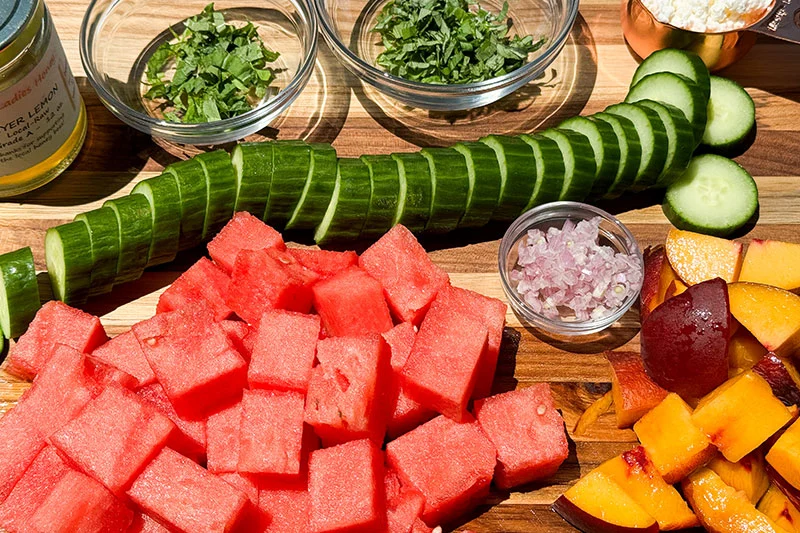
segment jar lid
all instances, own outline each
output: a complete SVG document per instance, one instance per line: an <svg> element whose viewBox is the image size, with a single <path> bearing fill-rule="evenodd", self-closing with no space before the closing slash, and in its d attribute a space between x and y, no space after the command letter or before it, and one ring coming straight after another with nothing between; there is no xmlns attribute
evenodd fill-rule
<svg viewBox="0 0 800 533"><path fill-rule="evenodd" d="M39 0L4 0L0 2L0 51L9 45L21 34L36 11Z"/></svg>

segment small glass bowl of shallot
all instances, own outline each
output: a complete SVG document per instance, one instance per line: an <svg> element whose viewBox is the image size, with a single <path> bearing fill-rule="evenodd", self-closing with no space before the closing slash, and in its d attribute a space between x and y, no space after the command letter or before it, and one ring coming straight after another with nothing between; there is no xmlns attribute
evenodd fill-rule
<svg viewBox="0 0 800 533"><path fill-rule="evenodd" d="M534 208L520 216L508 229L501 243L499 257L499 267L503 288L512 307L518 315L535 327L547 333L564 336L588 335L602 331L618 321L639 298L644 274L643 256L636 240L627 227L611 214L590 205L574 202L554 202Z"/></svg>

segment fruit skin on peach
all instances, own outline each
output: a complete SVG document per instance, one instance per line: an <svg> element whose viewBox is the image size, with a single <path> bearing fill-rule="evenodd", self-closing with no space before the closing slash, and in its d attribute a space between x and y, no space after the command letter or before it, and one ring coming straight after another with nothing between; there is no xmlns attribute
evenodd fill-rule
<svg viewBox="0 0 800 533"><path fill-rule="evenodd" d="M684 500L673 486L666 483L648 457L644 448L639 446L603 463L596 469L605 474L622 487L625 492L649 514L655 518L661 531L685 529L698 526L699 522Z"/></svg>
<svg viewBox="0 0 800 533"><path fill-rule="evenodd" d="M739 281L765 284L788 290L800 289L800 244L771 240L762 240L754 239L749 245L743 261Z"/></svg>
<svg viewBox="0 0 800 533"><path fill-rule="evenodd" d="M652 312L641 328L641 355L648 374L658 385L687 399L698 399L724 382L728 377L728 347L731 318L729 313L727 284L719 277L692 286L685 292L666 301Z"/></svg>
<svg viewBox="0 0 800 533"><path fill-rule="evenodd" d="M667 237L665 247L670 264L683 282L690 286L715 278L721 278L729 283L734 282L738 280L742 262L742 244L734 241L687 231L672 228Z"/></svg>
<svg viewBox="0 0 800 533"><path fill-rule="evenodd" d="M733 375L736 375L742 372L750 369L764 357L768 352L755 337L744 328L740 327L736 333L731 336L728 349L729 364L729 368L734 370Z"/></svg>
<svg viewBox="0 0 800 533"><path fill-rule="evenodd" d="M647 375L640 354L633 352L607 352L605 355L612 368L612 392L618 429L629 427L666 397L669 392L659 386Z"/></svg>
<svg viewBox="0 0 800 533"><path fill-rule="evenodd" d="M710 439L728 461L737 462L757 448L792 420L792 414L773 394L770 385L760 376L751 370L743 373L729 380L701 400L692 415L692 422L708 435Z"/></svg>
<svg viewBox="0 0 800 533"><path fill-rule="evenodd" d="M728 289L731 313L767 350L775 353L780 357L790 357L800 346L800 296L772 286L746 282L731 283Z"/></svg>
<svg viewBox="0 0 800 533"><path fill-rule="evenodd" d="M691 472L707 463L718 452L710 440L691 420L692 410L686 402L674 393L670 393L661 403L646 414L635 424L633 429L650 459L666 482L670 484L678 482Z"/></svg>
<svg viewBox="0 0 800 533"><path fill-rule="evenodd" d="M778 474L797 491L800 492L800 421L796 421L788 427L772 446L766 456L767 461L774 471Z"/></svg>
<svg viewBox="0 0 800 533"><path fill-rule="evenodd" d="M778 526L789 532L800 533L800 511L773 482L764 495L758 503L757 509L764 514Z"/></svg>
<svg viewBox="0 0 800 533"><path fill-rule="evenodd" d="M648 247L644 252L644 274L642 288L640 294L640 321L644 322L653 310L665 301L667 290L673 282L679 279L670 265L664 247L659 245L655 247Z"/></svg>
<svg viewBox="0 0 800 533"><path fill-rule="evenodd" d="M703 526L709 531L723 533L785 533L783 529L778 526L765 515L757 510L744 493L729 486L714 472L707 468L702 468L688 476L682 483L683 492Z"/></svg>
<svg viewBox="0 0 800 533"><path fill-rule="evenodd" d="M782 359L773 353L768 353L763 356L761 360L752 367L753 371L765 379L770 385L775 396L788 406L793 405L800 405L800 376L793 362L787 359Z"/></svg>
<svg viewBox="0 0 800 533"><path fill-rule="evenodd" d="M720 455L716 456L708 463L707 467L717 473L724 482L730 486L745 493L750 501L755 504L760 500L770 485L770 480L766 470L764 458L760 451L756 451L742 458L739 462L735 463L730 462Z"/></svg>
<svg viewBox="0 0 800 533"><path fill-rule="evenodd" d="M552 509L573 526L585 533L655 533L659 530L657 522L613 480L607 475L596 469L579 480L554 502Z"/></svg>

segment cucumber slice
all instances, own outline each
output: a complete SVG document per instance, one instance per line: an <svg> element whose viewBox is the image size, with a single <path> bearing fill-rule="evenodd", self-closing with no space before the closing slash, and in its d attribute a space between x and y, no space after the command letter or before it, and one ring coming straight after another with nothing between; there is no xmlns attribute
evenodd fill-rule
<svg viewBox="0 0 800 533"><path fill-rule="evenodd" d="M654 52L641 63L635 72L630 85L631 88L644 78L649 75L661 72L669 72L682 75L694 82L708 98L710 93L710 76L709 71L702 59L696 53L672 48L668 48Z"/></svg>
<svg viewBox="0 0 800 533"><path fill-rule="evenodd" d="M631 121L636 129L639 138L641 149L641 158L636 178L630 189L632 191L639 191L644 190L654 185L664 170L668 152L668 141L666 129L658 114L649 108L623 103L610 106L605 110L606 113L627 118Z"/></svg>
<svg viewBox="0 0 800 533"><path fill-rule="evenodd" d="M56 299L73 306L85 303L89 295L92 264L91 241L87 225L80 221L75 221L48 229L45 238L45 251L47 268L53 292Z"/></svg>
<svg viewBox="0 0 800 533"><path fill-rule="evenodd" d="M565 168L564 159L558 144L552 139L538 135L530 135L524 134L519 137L531 146L533 150L536 166L537 181L525 211L542 204L558 200L562 190L565 178Z"/></svg>
<svg viewBox="0 0 800 533"><path fill-rule="evenodd" d="M90 236L92 261L93 265L91 271L89 296L107 293L111 291L116 278L120 247L119 224L115 213L111 208L103 207L75 216L75 221L82 221L87 227Z"/></svg>
<svg viewBox="0 0 800 533"><path fill-rule="evenodd" d="M140 194L148 200L153 218L153 237L149 254L148 267L173 261L178 251L180 236L180 218L181 212L180 195L176 181L172 175L161 175L140 182L133 189L131 194Z"/></svg>
<svg viewBox="0 0 800 533"><path fill-rule="evenodd" d="M371 191L370 202L366 220L361 233L361 238L370 238L382 235L392 227L397 210L400 187L397 162L391 156L385 155L374 156L367 155L360 157L369 170L370 175Z"/></svg>
<svg viewBox="0 0 800 533"><path fill-rule="evenodd" d="M711 93L707 110L708 115L707 124L702 140L703 145L715 153L732 156L740 155L746 151L754 140L755 124L755 106L751 97L742 87L732 80L716 76L711 76Z"/></svg>
<svg viewBox="0 0 800 533"><path fill-rule="evenodd" d="M588 138L582 134L567 130L549 129L542 132L542 136L554 140L558 145L561 151L565 167L565 177L559 200L564 201L583 201L589 194L593 186L596 170L596 165L594 153Z"/></svg>
<svg viewBox="0 0 800 533"><path fill-rule="evenodd" d="M225 150L218 150L199 154L195 158L203 168L207 185L207 208L203 232L203 239L208 240L214 237L227 223L233 217L233 211L236 200L236 173L232 164L230 156Z"/></svg>
<svg viewBox="0 0 800 533"><path fill-rule="evenodd" d="M494 150L486 144L477 142L464 142L455 145L453 148L464 156L467 165L468 177L468 192L465 212L457 227L480 227L488 224L499 202L502 179L500 167Z"/></svg>
<svg viewBox="0 0 800 533"><path fill-rule="evenodd" d="M646 99L668 104L680 109L691 123L694 130L695 146L699 145L706 127L708 99L705 93L691 80L683 75L666 72L660 72L643 77L630 91L625 99L625 103L634 103Z"/></svg>
<svg viewBox="0 0 800 533"><path fill-rule="evenodd" d="M456 229L466 210L467 198L469 188L468 171L464 156L452 148L427 148L420 151L421 155L427 159L430 167L432 190L431 212L425 231L432 233L445 233Z"/></svg>
<svg viewBox="0 0 800 533"><path fill-rule="evenodd" d="M673 106L663 104L650 100L642 100L634 105L651 109L657 113L665 128L667 136L667 156L664 168L654 187L667 187L681 176L685 170L692 156L692 147L694 143L693 129L683 112Z"/></svg>
<svg viewBox="0 0 800 533"><path fill-rule="evenodd" d="M136 194L106 201L102 206L111 208L116 215L119 227L120 243L115 285L140 278L148 262L148 254L151 247L153 236L153 219L149 201L142 195Z"/></svg>
<svg viewBox="0 0 800 533"><path fill-rule="evenodd" d="M329 144L315 143L310 145L310 164L308 176L296 207L286 226L286 229L312 229L319 225L329 204L335 183L337 167L337 153Z"/></svg>
<svg viewBox="0 0 800 533"><path fill-rule="evenodd" d="M238 143L231 153L231 161L236 174L237 194L234 212L248 212L260 219L264 218L273 172L273 142L268 142Z"/></svg>
<svg viewBox="0 0 800 533"><path fill-rule="evenodd" d="M265 220L278 229L283 228L289 220L298 204L308 177L311 163L311 147L303 141L277 141L274 145L274 151L273 158L275 171L272 178L265 216Z"/></svg>
<svg viewBox="0 0 800 533"><path fill-rule="evenodd" d="M370 180L369 171L365 163L359 159L341 158L338 160L336 180L330 203L320 224L315 231L314 238L317 244L323 244L331 242L358 239L366 219L369 207L370 197Z"/></svg>
<svg viewBox="0 0 800 533"><path fill-rule="evenodd" d="M499 203L493 214L493 220L512 221L520 215L530 200L537 179L534 174L535 164L531 147L519 138L497 135L490 135L479 140L493 149L498 160L501 172L501 186Z"/></svg>
<svg viewBox="0 0 800 533"><path fill-rule="evenodd" d="M174 176L178 185L181 205L181 216L179 250L185 250L200 245L203 241L203 232L208 202L207 183L202 165L196 159L192 159L172 164L166 167L165 172Z"/></svg>
<svg viewBox="0 0 800 533"><path fill-rule="evenodd" d="M693 158L683 176L667 189L663 207L665 215L678 228L723 237L728 236L746 224L754 215L758 207L758 191L757 186L751 175L734 161L715 154L706 154Z"/></svg>
<svg viewBox="0 0 800 533"><path fill-rule="evenodd" d="M597 168L593 186L589 196L598 197L605 193L614 182L619 164L620 153L619 140L610 124L600 121L593 121L585 117L574 117L564 121L559 125L559 129L568 130L580 133L587 137L593 149Z"/></svg>
<svg viewBox="0 0 800 533"><path fill-rule="evenodd" d="M391 156L397 163L400 182L398 206L393 225L402 224L407 227L410 231L418 233L424 230L430 216L432 195L432 185L429 162L418 153L396 153Z"/></svg>
<svg viewBox="0 0 800 533"><path fill-rule="evenodd" d="M589 117L592 120L606 123L611 126L618 139L620 151L619 164L616 175L611 185L602 197L607 198L615 198L629 190L636 178L640 164L642 151L637 130L631 121L624 117L611 115L606 113L597 113Z"/></svg>
<svg viewBox="0 0 800 533"><path fill-rule="evenodd" d="M16 338L23 334L41 306L40 298L33 255L30 246L4 254L0 256L0 327L5 338Z"/></svg>

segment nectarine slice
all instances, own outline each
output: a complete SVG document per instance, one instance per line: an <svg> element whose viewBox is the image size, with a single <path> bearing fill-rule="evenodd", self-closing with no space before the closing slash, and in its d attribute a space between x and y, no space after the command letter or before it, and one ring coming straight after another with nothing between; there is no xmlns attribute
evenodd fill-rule
<svg viewBox="0 0 800 533"><path fill-rule="evenodd" d="M789 422L792 418L790 411L773 395L771 387L763 378L751 370L729 380L701 400L691 417L694 424L704 431L727 459L732 462L737 462L758 447Z"/></svg>
<svg viewBox="0 0 800 533"><path fill-rule="evenodd" d="M688 286L681 281L677 279L671 282L667 289L665 293L665 300L681 294L687 290Z"/></svg>
<svg viewBox="0 0 800 533"><path fill-rule="evenodd" d="M674 487L666 483L648 457L644 448L639 446L603 463L597 470L607 475L618 484L635 501L649 514L655 518L661 531L676 530L698 526L699 522L694 514Z"/></svg>
<svg viewBox="0 0 800 533"><path fill-rule="evenodd" d="M629 427L651 409L660 403L669 392L657 385L646 373L640 354L632 352L607 352L606 356L612 368L612 391L618 429Z"/></svg>
<svg viewBox="0 0 800 533"><path fill-rule="evenodd" d="M688 476L682 483L683 492L703 526L709 531L731 533L776 533L785 531L780 528L765 515L757 510L744 493L740 492L724 483L716 473L707 468L702 468Z"/></svg>
<svg viewBox="0 0 800 533"><path fill-rule="evenodd" d="M734 241L687 231L672 228L667 236L666 245L666 251L671 265L682 281L691 286L715 278L721 278L730 283L738 280L742 262L742 244Z"/></svg>
<svg viewBox="0 0 800 533"><path fill-rule="evenodd" d="M775 484L771 484L766 492L757 505L757 509L764 514L778 526L789 532L800 533L800 512Z"/></svg>
<svg viewBox="0 0 800 533"><path fill-rule="evenodd" d="M610 409L613 403L613 393L609 390L606 394L594 401L580 416L574 428L573 435L578 436L585 434L589 427L595 423L598 419Z"/></svg>
<svg viewBox="0 0 800 533"><path fill-rule="evenodd" d="M728 349L729 367L733 369L737 369L737 374L750 369L764 357L768 352L755 337L744 328L740 328L730 339Z"/></svg>
<svg viewBox="0 0 800 533"><path fill-rule="evenodd" d="M644 322L652 310L665 301L667 291L673 282L679 279L669 263L664 247L659 245L655 247L648 247L644 253L644 275L642 287L640 294L640 321Z"/></svg>
<svg viewBox="0 0 800 533"><path fill-rule="evenodd" d="M757 503L764 494L769 486L770 482L765 466L763 455L758 451L749 454L736 463L730 462L720 455L717 456L708 463L707 467L717 473L724 482L730 486L745 493L752 503Z"/></svg>
<svg viewBox="0 0 800 533"><path fill-rule="evenodd" d="M553 509L575 527L586 533L654 533L658 531L658 523L614 481L606 474L594 470L582 478L554 502Z"/></svg>
<svg viewBox="0 0 800 533"><path fill-rule="evenodd" d="M800 491L800 421L796 421L780 436L767 453L766 460L778 474L796 489Z"/></svg>
<svg viewBox="0 0 800 533"><path fill-rule="evenodd" d="M646 414L634 425L634 431L652 462L667 483L676 483L697 468L707 463L716 453L716 449L706 435L691 421L692 409L676 394L670 393L661 403Z"/></svg>
<svg viewBox="0 0 800 533"><path fill-rule="evenodd" d="M800 288L800 244L769 240L762 240L754 239L750 244L744 257L739 281L751 282L769 285L788 290Z"/></svg>
<svg viewBox="0 0 800 533"><path fill-rule="evenodd" d="M728 289L731 314L768 350L780 356L791 356L800 345L800 296L772 286L746 282L732 283Z"/></svg>
<svg viewBox="0 0 800 533"><path fill-rule="evenodd" d="M785 360L772 353L768 353L763 356L761 360L753 366L753 370L767 381L770 385L774 395L786 405L800 405L800 376L795 366L791 360Z"/></svg>

